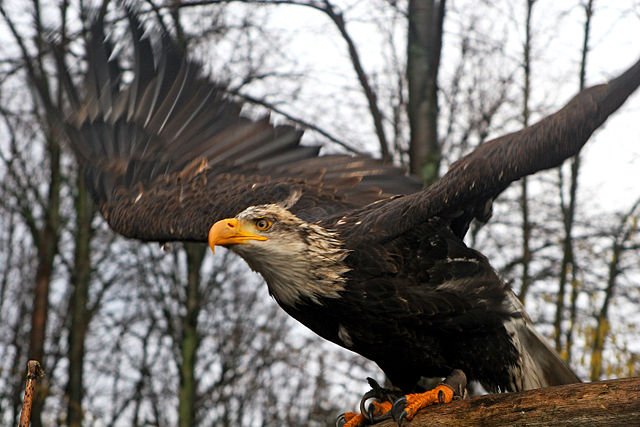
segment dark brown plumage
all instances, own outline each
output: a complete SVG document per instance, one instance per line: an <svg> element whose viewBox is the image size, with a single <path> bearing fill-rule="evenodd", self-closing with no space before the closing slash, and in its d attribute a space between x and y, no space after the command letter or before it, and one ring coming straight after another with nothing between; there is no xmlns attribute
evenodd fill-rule
<svg viewBox="0 0 640 427"><path fill-rule="evenodd" d="M136 55L133 83L121 89L118 66L106 64L110 53L99 22L93 27L86 102L77 105L68 127L71 144L84 167L87 184L111 228L126 236L149 241L202 241L229 246L265 277L272 295L287 312L325 338L376 361L395 385L406 391L412 390L421 376L445 376L457 367L492 391L512 391L577 381L577 377L535 331L521 305L480 253L467 247L462 240L472 219L488 220L492 201L514 180L558 165L578 152L593 132L613 113L640 84L640 61L612 82L583 90L560 111L523 130L490 141L455 163L441 180L423 191L400 170L363 156L317 156L318 148L299 145L301 132L289 126L273 126L266 118L255 121L240 116L241 105L225 97L224 88L201 77L198 65L182 58L165 34L161 52L154 56L134 17L130 16Z"/></svg>
<svg viewBox="0 0 640 427"><path fill-rule="evenodd" d="M234 215L247 206L275 201L282 202L293 194L302 194L293 211L304 217L322 217L365 205L393 194L414 192L421 187L405 176L404 170L364 156L355 157L342 155L316 157L320 148L300 145L301 131L287 125L273 126L267 117L253 121L240 115L242 105L227 97L224 86L201 77L201 68L195 63L185 60L165 34L160 55L154 55L149 41L131 14L135 58L133 82L121 90L121 72L115 61L108 62L110 47L103 40L101 25L96 22L89 48L89 64L86 102L76 105L76 112L69 118L67 129L73 148L84 167L87 183L99 206L101 212L113 229L126 236L143 240L166 241L206 241L208 229L215 220Z"/></svg>

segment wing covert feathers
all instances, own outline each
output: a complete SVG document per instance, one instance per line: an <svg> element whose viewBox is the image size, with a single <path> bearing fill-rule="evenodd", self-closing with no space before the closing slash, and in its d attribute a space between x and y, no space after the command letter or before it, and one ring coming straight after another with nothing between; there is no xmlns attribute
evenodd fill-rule
<svg viewBox="0 0 640 427"><path fill-rule="evenodd" d="M129 85L123 85L117 59L112 59L112 45L105 39L101 17L95 20L87 46L89 63L85 81L86 95L84 102L72 102L75 111L67 121L66 127L72 147L84 169L85 180L103 215L114 230L126 236L144 240L169 241L177 240L206 241L208 229L216 220L236 214L250 205L286 201L299 194L298 203L290 207L293 212L309 220L359 207L391 195L412 193L421 188L416 182L406 177L403 170L366 157L334 156L318 157L319 147L300 146L301 131L289 125L273 125L267 116L254 121L241 115L242 105L227 96L224 86L202 77L200 65L184 57L167 34L160 34L160 48L155 53L135 15L128 11L134 54L133 79Z"/></svg>

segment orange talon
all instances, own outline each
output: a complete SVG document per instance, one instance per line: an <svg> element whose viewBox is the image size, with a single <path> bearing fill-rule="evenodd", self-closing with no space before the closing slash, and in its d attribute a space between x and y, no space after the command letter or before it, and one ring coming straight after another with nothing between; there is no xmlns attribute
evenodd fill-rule
<svg viewBox="0 0 640 427"><path fill-rule="evenodd" d="M405 416L406 420L411 420L419 410L427 406L438 403L450 403L453 399L454 391L450 386L442 384L426 392L406 395Z"/></svg>

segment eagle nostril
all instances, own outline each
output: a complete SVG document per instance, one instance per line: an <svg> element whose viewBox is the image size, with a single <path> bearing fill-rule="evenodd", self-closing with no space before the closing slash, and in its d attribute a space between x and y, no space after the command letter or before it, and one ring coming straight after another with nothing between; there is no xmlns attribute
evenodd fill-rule
<svg viewBox="0 0 640 427"><path fill-rule="evenodd" d="M235 226L235 224L234 223L230 221L230 222L227 223L228 227L230 228L234 228Z"/></svg>

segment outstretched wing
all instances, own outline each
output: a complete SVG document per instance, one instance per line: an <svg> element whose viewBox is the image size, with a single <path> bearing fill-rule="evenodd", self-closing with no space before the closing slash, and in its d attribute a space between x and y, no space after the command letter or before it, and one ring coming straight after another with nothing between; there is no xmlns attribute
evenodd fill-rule
<svg viewBox="0 0 640 427"><path fill-rule="evenodd" d="M464 237L470 221L475 217L487 220L491 202L511 183L535 172L559 166L564 160L577 154L592 134L640 86L640 59L621 75L607 83L585 89L579 93L563 108L533 125L487 142L453 164L444 176L437 182L421 192L405 197L398 198L382 205L365 209L350 219L360 225L349 229L355 244L363 243L370 239L383 239L398 235L431 217L438 216L449 219L452 229L460 238Z"/></svg>
<svg viewBox="0 0 640 427"><path fill-rule="evenodd" d="M317 157L319 147L300 146L301 131L287 125L273 125L267 117L254 121L241 115L241 104L228 98L223 86L202 77L199 65L184 58L166 34L162 34L162 49L156 55L135 16L129 12L129 17L135 56L133 81L121 89L121 70L111 56L111 47L104 37L101 18L95 20L88 48L89 64L86 82L87 97L84 103L75 102L76 110L66 124L71 144L84 169L87 185L103 215L114 230L128 237L156 241L206 241L208 229L216 220L235 215L252 204L281 203L304 219L313 220L367 204L394 194L409 194L421 188L417 182L406 177L403 170L366 157L341 155Z"/></svg>

